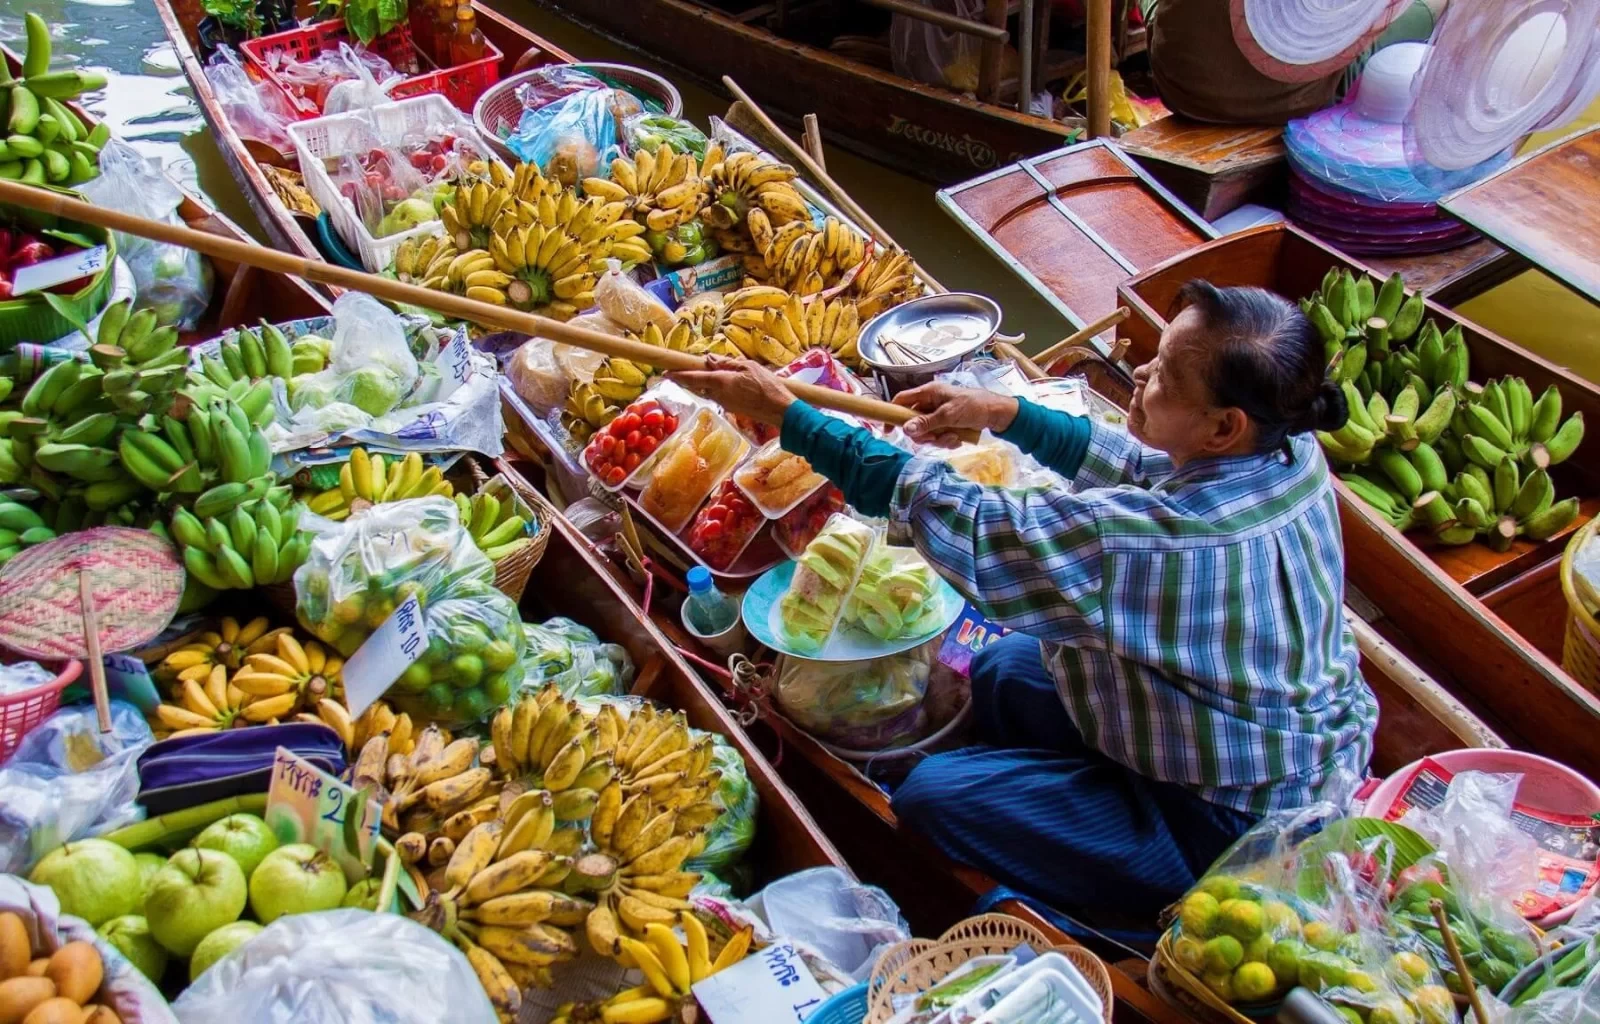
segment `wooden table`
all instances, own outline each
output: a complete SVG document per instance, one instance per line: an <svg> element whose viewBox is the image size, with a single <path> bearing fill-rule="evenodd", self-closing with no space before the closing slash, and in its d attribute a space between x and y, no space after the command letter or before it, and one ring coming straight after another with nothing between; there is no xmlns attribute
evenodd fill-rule
<svg viewBox="0 0 1600 1024"><path fill-rule="evenodd" d="M1600 260L1596 256L1600 223L1600 125L1576 133L1514 161L1495 174L1445 197L1440 203L1441 208L1593 302L1600 303Z"/></svg>

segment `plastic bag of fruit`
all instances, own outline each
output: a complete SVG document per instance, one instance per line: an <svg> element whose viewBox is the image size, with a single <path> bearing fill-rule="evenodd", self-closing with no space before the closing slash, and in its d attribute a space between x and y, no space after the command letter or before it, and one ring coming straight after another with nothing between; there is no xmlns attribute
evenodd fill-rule
<svg viewBox="0 0 1600 1024"><path fill-rule="evenodd" d="M915 549L879 543L870 555L846 607L845 621L860 627L881 640L894 641L917 636L937 627L943 608L938 576Z"/></svg>
<svg viewBox="0 0 1600 1024"><path fill-rule="evenodd" d="M641 112L627 118L624 123L624 132L630 155L642 149L655 153L663 143L670 145L675 153L692 153L698 162L703 160L708 143L706 136L699 128L690 122L662 113Z"/></svg>
<svg viewBox="0 0 1600 1024"><path fill-rule="evenodd" d="M307 525L317 532L307 559L295 575L298 619L310 632L348 657L412 594L419 598L427 637L427 648L386 693L396 707L424 720L459 724L480 721L506 701L524 678L522 658L526 645L517 606L493 586L494 568L461 525L455 503L439 496L373 505L336 524L314 519Z"/></svg>
<svg viewBox="0 0 1600 1024"><path fill-rule="evenodd" d="M567 699L625 695L634 675L634 666L626 650L618 645L603 643L593 631L570 619L558 617L541 624L523 623L526 648L523 656L524 680L527 685L536 687L553 681Z"/></svg>
<svg viewBox="0 0 1600 1024"><path fill-rule="evenodd" d="M287 409L280 409L279 420L290 425L291 431L301 427L300 414L335 404L352 405L370 418L384 415L399 405L417 383L420 369L407 340L404 322L374 298L352 291L334 301L334 331L326 369L293 377L286 383Z"/></svg>
<svg viewBox="0 0 1600 1024"><path fill-rule="evenodd" d="M759 813L759 797L750 780L741 753L719 736L714 736L712 763L721 776L715 800L723 812L707 826L704 851L685 863L684 870L726 875L730 868L740 861L754 841Z"/></svg>
<svg viewBox="0 0 1600 1024"><path fill-rule="evenodd" d="M117 255L128 264L135 281L135 309L153 308L161 325L173 325L184 331L193 329L209 305L214 279L211 263L194 250L117 231ZM109 139L99 152L100 175L79 187L85 198L95 205L178 226L185 226L177 211L184 195L167 175L130 145L118 139Z"/></svg>
<svg viewBox="0 0 1600 1024"><path fill-rule="evenodd" d="M821 662L780 655L776 673L776 698L783 713L812 734L850 750L867 751L891 749L921 739L928 727L924 704L930 672L941 638L936 638L907 652L856 662Z"/></svg>
<svg viewBox="0 0 1600 1024"><path fill-rule="evenodd" d="M600 311L611 320L636 334L641 334L654 323L664 334L670 331L674 324L673 314L662 302L636 282L631 275L623 270L620 261L608 258L605 271L594 286L595 301Z"/></svg>
<svg viewBox="0 0 1600 1024"><path fill-rule="evenodd" d="M783 636L798 653L813 655L821 651L831 637L844 612L845 607L877 538L877 530L845 514L831 516L820 532L797 558L789 586L777 603Z"/></svg>
<svg viewBox="0 0 1600 1024"><path fill-rule="evenodd" d="M337 47L326 49L307 60L299 60L286 56L287 51L277 51L274 56L282 61L275 74L292 95L300 98L320 112L330 114L373 104L364 102L348 103L339 109L327 109L327 103L331 94L344 82L360 82L364 73L380 91L386 91L401 78L391 63L375 51L355 48L344 42Z"/></svg>
<svg viewBox="0 0 1600 1024"><path fill-rule="evenodd" d="M520 161L536 165L544 174L574 188L585 178L598 175L620 152L618 125L619 98L627 96L580 72L568 72L568 78L590 78L595 88L579 88L549 102L539 102L546 90L529 82L519 86L516 93L525 108L515 129L502 141Z"/></svg>

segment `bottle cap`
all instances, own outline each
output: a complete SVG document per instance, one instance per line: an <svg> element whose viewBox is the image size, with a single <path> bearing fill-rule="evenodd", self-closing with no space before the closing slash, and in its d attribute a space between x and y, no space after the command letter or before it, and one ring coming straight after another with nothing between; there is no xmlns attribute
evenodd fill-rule
<svg viewBox="0 0 1600 1024"><path fill-rule="evenodd" d="M692 594L712 589L713 583L709 570L703 566L694 566L687 572L686 581Z"/></svg>

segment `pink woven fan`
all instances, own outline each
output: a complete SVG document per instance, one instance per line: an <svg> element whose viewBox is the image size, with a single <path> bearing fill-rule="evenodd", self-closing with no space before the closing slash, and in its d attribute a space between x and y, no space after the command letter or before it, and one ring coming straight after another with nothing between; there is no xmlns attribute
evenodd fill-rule
<svg viewBox="0 0 1600 1024"><path fill-rule="evenodd" d="M101 731L110 731L111 726L102 652L131 650L158 636L178 610L186 575L170 544L146 530L117 527L102 527L73 533L27 549L0 568L0 643L26 656L48 660L83 659L89 664Z"/></svg>

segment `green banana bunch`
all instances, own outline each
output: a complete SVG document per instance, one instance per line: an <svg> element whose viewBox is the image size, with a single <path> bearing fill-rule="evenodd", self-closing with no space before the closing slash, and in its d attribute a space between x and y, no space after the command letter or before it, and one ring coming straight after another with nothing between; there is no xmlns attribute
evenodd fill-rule
<svg viewBox="0 0 1600 1024"><path fill-rule="evenodd" d="M189 363L189 351L178 346L179 334L176 326L160 324L157 313L149 308L134 312L132 298L108 306L102 315L90 359L103 370L126 369L141 372L177 368L182 371ZM183 375L180 371L175 377L181 383Z"/></svg>
<svg viewBox="0 0 1600 1024"><path fill-rule="evenodd" d="M235 504L227 513L203 517L181 507L173 513L167 533L180 550L189 575L213 590L244 589L288 581L309 552L310 535L299 531L298 522L304 506L290 502L291 492L287 488L270 490L265 497Z"/></svg>
<svg viewBox="0 0 1600 1024"><path fill-rule="evenodd" d="M4 564L26 547L32 546L55 538L57 534L36 511L19 502L7 500L0 502L0 565Z"/></svg>
<svg viewBox="0 0 1600 1024"><path fill-rule="evenodd" d="M1545 469L1536 467L1524 476L1513 458L1507 454L1491 470L1473 463L1458 473L1445 493L1453 499L1457 523L1436 535L1445 544L1463 544L1480 537L1495 551L1507 551L1517 537L1523 537L1538 542L1554 536L1574 523L1579 510L1578 498L1572 497L1556 502L1553 482Z"/></svg>
<svg viewBox="0 0 1600 1024"><path fill-rule="evenodd" d="M1561 422L1561 395L1553 384L1535 401L1528 385L1522 378L1506 376L1481 385L1469 382L1462 391L1465 400L1452 416L1452 429L1459 438L1464 455L1471 461L1490 470L1507 456L1536 469L1544 469L1569 459L1583 438L1584 424L1581 410Z"/></svg>
<svg viewBox="0 0 1600 1024"><path fill-rule="evenodd" d="M111 135L103 122L91 130L64 102L86 91L104 88L107 79L102 74L78 70L50 71L51 45L49 26L38 14L30 11L24 17L28 45L19 81L0 61L0 98L4 98L5 123L0 132L0 177L32 184L52 183L76 186L98 175L98 152Z"/></svg>
<svg viewBox="0 0 1600 1024"><path fill-rule="evenodd" d="M293 350L287 338L278 327L262 319L260 328L246 328L232 332L220 341L217 355L202 355L201 364L204 376L218 387L227 390L240 382L251 383L270 376L287 380L295 375Z"/></svg>
<svg viewBox="0 0 1600 1024"><path fill-rule="evenodd" d="M1394 489L1387 479L1381 479L1373 475L1347 471L1338 475L1351 492L1376 511L1393 527L1403 533L1414 525L1415 520L1412 503Z"/></svg>
<svg viewBox="0 0 1600 1024"><path fill-rule="evenodd" d="M500 499L493 495L481 491L470 498L463 494L456 494L454 498L460 513L462 525L467 528L477 545L492 562L497 562L531 543L535 527L533 522L518 512L514 501Z"/></svg>

